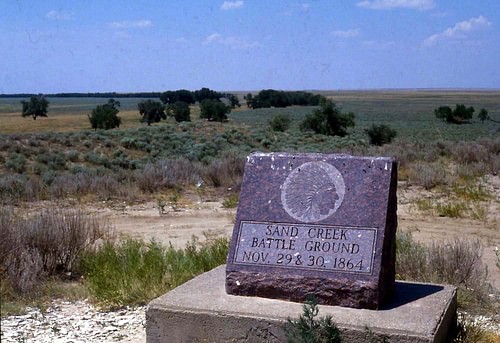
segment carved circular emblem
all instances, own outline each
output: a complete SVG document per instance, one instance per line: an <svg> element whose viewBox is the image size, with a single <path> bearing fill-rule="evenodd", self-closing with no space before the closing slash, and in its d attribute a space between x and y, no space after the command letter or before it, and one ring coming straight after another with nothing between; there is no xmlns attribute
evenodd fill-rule
<svg viewBox="0 0 500 343"><path fill-rule="evenodd" d="M344 198L345 192L345 184L341 173L333 166L325 162L318 161L305 163L291 171L282 185L281 190L281 198L283 207L288 214L295 219L305 223L317 222L327 218L334 214L340 206Z"/></svg>

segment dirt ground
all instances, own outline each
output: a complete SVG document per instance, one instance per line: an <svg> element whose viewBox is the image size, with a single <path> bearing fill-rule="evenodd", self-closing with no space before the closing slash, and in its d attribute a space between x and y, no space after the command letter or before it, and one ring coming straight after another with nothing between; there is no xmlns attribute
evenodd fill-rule
<svg viewBox="0 0 500 343"><path fill-rule="evenodd" d="M202 201L195 195L186 195L176 211L167 206L164 214L160 214L156 202L149 202L138 205L129 206L103 203L102 206L93 207L92 211L110 220L118 235L140 238L147 240L152 239L180 248L190 241L193 235L203 240L205 231L230 236L232 232L236 209L224 209L220 201ZM500 289L500 269L496 265L497 258L494 250L500 247L500 177L496 176L489 181L490 191L494 198L487 202L488 213L486 221L458 218L440 217L418 212L414 205L414 199L424 196L433 198L434 194L414 187L398 187L398 230L405 232L412 232L414 239L427 244L434 242L444 243L457 237L473 240L479 240L484 248L482 260L488 266L489 274L489 280L494 287Z"/></svg>

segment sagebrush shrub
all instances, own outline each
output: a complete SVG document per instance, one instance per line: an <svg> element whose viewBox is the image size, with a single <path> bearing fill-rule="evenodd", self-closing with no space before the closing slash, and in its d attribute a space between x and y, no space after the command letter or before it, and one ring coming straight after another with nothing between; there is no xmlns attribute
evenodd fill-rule
<svg viewBox="0 0 500 343"><path fill-rule="evenodd" d="M410 183L421 186L427 189L431 189L439 185L443 185L448 183L449 176L447 172L447 168L442 164L437 162L435 163L418 163L410 167L409 173Z"/></svg>
<svg viewBox="0 0 500 343"><path fill-rule="evenodd" d="M454 145L452 149L452 156L455 161L460 164L464 165L468 165L473 163L482 162L488 162L490 158L490 154L487 148L484 146L475 142L460 142Z"/></svg>
<svg viewBox="0 0 500 343"><path fill-rule="evenodd" d="M236 153L227 153L219 158L212 160L208 166L201 166L199 169L199 174L206 184L216 187L224 186L226 187L230 187L236 190L240 187L242 179L244 167L244 157Z"/></svg>
<svg viewBox="0 0 500 343"><path fill-rule="evenodd" d="M0 176L0 203L5 204L12 204L25 199L26 183L27 179L25 175L16 175L12 175Z"/></svg>
<svg viewBox="0 0 500 343"><path fill-rule="evenodd" d="M195 164L187 159L181 158L176 159L160 160L154 163L147 163L142 170L136 170L134 173L134 178L140 190L146 192L153 193L165 188L170 188L179 187L183 185L196 182L199 178Z"/></svg>
<svg viewBox="0 0 500 343"><path fill-rule="evenodd" d="M492 287L487 282L488 270L481 260L482 252L482 246L479 241L469 241L459 238L438 244L434 242L431 246L427 246L414 240L410 233L398 233L396 244L396 274L399 279L422 282L428 282L442 284L450 284L459 288L459 303L462 299L461 306L489 305L489 296Z"/></svg>
<svg viewBox="0 0 500 343"><path fill-rule="evenodd" d="M291 122L291 119L289 115L283 114L278 114L272 118L269 122L269 124L272 130L275 131L283 132L287 131L290 126Z"/></svg>
<svg viewBox="0 0 500 343"><path fill-rule="evenodd" d="M18 215L11 209L2 209L0 213L0 234L2 238L0 242L0 270L2 281L8 282L16 292L29 292L35 290L43 277L61 272L74 272L79 258L83 252L92 248L97 241L108 236L110 229L108 225L95 217L85 215L79 210L57 210L53 209L45 210L32 216L24 217Z"/></svg>
<svg viewBox="0 0 500 343"><path fill-rule="evenodd" d="M9 170L13 172L21 174L22 173L26 170L27 159L25 158L27 157L22 154L14 153L15 154L11 154L5 163L5 167Z"/></svg>
<svg viewBox="0 0 500 343"><path fill-rule="evenodd" d="M396 136L397 132L389 126L384 124L379 125L373 125L368 129L365 130L365 133L369 136L370 144L375 145L381 146L385 144L391 143Z"/></svg>

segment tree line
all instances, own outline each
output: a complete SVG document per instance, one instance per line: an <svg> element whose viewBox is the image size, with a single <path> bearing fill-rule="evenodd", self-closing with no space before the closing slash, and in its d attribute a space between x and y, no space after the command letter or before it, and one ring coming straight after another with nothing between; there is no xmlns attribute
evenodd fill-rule
<svg viewBox="0 0 500 343"><path fill-rule="evenodd" d="M475 111L474 107L470 106L468 107L463 104L456 104L454 110L449 106L441 106L435 109L434 113L437 118L448 123L453 124L461 124L468 123L473 117ZM482 107L478 113L477 118L482 122L487 120L498 122L490 118L488 111Z"/></svg>
<svg viewBox="0 0 500 343"><path fill-rule="evenodd" d="M295 105L302 106L318 106L322 98L322 95L301 91L282 91L270 89L262 90L254 97L252 93L248 93L244 98L246 101L248 107L254 109L260 108L281 107L281 108Z"/></svg>

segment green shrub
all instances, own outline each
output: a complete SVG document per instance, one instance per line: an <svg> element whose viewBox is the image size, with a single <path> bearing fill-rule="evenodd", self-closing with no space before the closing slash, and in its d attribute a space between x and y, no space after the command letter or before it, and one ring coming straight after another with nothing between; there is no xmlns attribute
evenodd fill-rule
<svg viewBox="0 0 500 343"><path fill-rule="evenodd" d="M22 154L19 154L15 153L10 155L9 156L9 157L5 163L5 167L9 170L13 172L21 174L22 173L26 170L26 165L27 161L26 157Z"/></svg>
<svg viewBox="0 0 500 343"><path fill-rule="evenodd" d="M331 316L322 317L317 319L319 311L315 297L309 297L305 304L303 306L303 312L296 321L289 318L284 327L288 343L339 343L342 341L340 332L332 320Z"/></svg>
<svg viewBox="0 0 500 343"><path fill-rule="evenodd" d="M283 132L287 131L290 126L291 122L291 119L289 115L283 114L278 114L272 118L269 122L270 128L274 131Z"/></svg>
<svg viewBox="0 0 500 343"><path fill-rule="evenodd" d="M109 130L120 126L121 122L121 118L116 115L119 113L118 107L120 106L120 102L110 99L107 104L99 105L93 109L91 113L88 116L91 127L96 130L101 129Z"/></svg>
<svg viewBox="0 0 500 343"><path fill-rule="evenodd" d="M369 129L365 129L365 132L369 137L370 144L375 145L381 146L385 144L391 143L394 138L395 138L397 134L395 130L390 127L390 126L382 124L383 125L372 125Z"/></svg>
<svg viewBox="0 0 500 343"><path fill-rule="evenodd" d="M42 175L45 171L46 173L47 168L44 164L36 162L33 166L33 173L36 175Z"/></svg>
<svg viewBox="0 0 500 343"><path fill-rule="evenodd" d="M48 169L55 170L62 170L65 168L66 164L66 157L63 152L53 151L49 151L51 152L47 152L37 155L36 159L37 162L46 164Z"/></svg>
<svg viewBox="0 0 500 343"><path fill-rule="evenodd" d="M437 212L438 216L442 217L457 218L465 218L468 208L468 206L463 202L448 201L450 202L438 203L436 204L435 208Z"/></svg>
<svg viewBox="0 0 500 343"><path fill-rule="evenodd" d="M79 159L79 152L76 150L69 150L66 154L67 158L72 162L77 162Z"/></svg>
<svg viewBox="0 0 500 343"><path fill-rule="evenodd" d="M354 115L352 112L345 114L343 114L338 106L330 100L322 99L320 105L320 109L316 110L312 113L306 116L300 127L300 131L313 131L320 134L327 135L334 135L343 137L343 136L347 135L347 128L355 126Z"/></svg>
<svg viewBox="0 0 500 343"><path fill-rule="evenodd" d="M222 206L225 208L236 208L238 205L239 198L239 194L237 193L232 193L223 201Z"/></svg>

